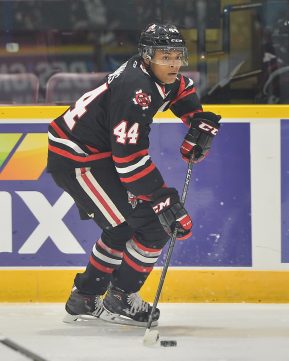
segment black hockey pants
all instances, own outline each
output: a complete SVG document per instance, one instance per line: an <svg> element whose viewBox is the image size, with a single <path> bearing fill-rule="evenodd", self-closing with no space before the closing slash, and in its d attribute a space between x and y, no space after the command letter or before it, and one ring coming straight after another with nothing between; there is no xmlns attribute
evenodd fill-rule
<svg viewBox="0 0 289 361"><path fill-rule="evenodd" d="M99 168L77 168L71 172L53 172L52 175L57 185L63 189L72 196L79 210L81 219L93 219L102 230L102 234L93 247L85 272L77 275L75 279L75 285L82 293L104 294L108 286L109 282L127 292L135 292L140 289L151 271L169 237L163 229L157 217L148 202L139 202L133 207L128 200L128 193L120 181L115 169L112 163L111 167Z"/></svg>

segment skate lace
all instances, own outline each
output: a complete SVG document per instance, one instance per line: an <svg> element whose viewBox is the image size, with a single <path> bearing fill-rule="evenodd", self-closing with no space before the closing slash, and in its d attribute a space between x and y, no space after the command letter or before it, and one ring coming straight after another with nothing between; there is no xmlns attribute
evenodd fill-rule
<svg viewBox="0 0 289 361"><path fill-rule="evenodd" d="M98 296L96 296L94 300L95 307L93 308L95 308L93 312L92 313L93 316L100 316L100 315L103 311L103 303L102 299Z"/></svg>
<svg viewBox="0 0 289 361"><path fill-rule="evenodd" d="M130 306L129 314L134 315L139 312L148 312L149 308L149 303L146 302L142 300L138 293L131 293L133 294L129 294L127 298L127 302Z"/></svg>

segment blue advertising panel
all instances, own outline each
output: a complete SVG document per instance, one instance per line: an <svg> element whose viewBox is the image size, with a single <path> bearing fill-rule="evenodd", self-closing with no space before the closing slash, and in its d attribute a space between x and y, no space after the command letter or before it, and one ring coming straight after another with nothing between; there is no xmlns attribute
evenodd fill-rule
<svg viewBox="0 0 289 361"><path fill-rule="evenodd" d="M281 120L281 221L281 243L282 245L281 250L282 258L281 256L282 263L289 263L289 120Z"/></svg>
<svg viewBox="0 0 289 361"><path fill-rule="evenodd" d="M80 221L77 210L71 199L56 186L49 175L45 171L45 165L47 141L47 124L0 124L0 201L1 205L0 266L5 267L55 266L66 267L85 266L93 245L100 235L100 231L93 221ZM220 132L207 159L193 168L193 174L186 205L194 221L193 236L189 240L177 242L172 259L171 266L252 266L251 237L250 145L250 129L247 123L223 124ZM186 173L186 165L180 157L179 148L186 130L182 124L171 124L153 124L151 136L151 156L160 169L167 184L176 187L181 193ZM163 253L158 264L162 264L164 257Z"/></svg>
<svg viewBox="0 0 289 361"><path fill-rule="evenodd" d="M251 251L251 202L250 179L250 125L245 123L241 124L233 124L223 124L219 133L214 142L210 153L206 159L193 167L192 178L186 202L186 207L192 216L194 224L193 235L189 240L177 242L172 259L172 266L252 266ZM181 124L159 124L154 126L151 139L152 153L168 185L175 186L181 193L185 177L186 165L180 158L179 148L186 130Z"/></svg>

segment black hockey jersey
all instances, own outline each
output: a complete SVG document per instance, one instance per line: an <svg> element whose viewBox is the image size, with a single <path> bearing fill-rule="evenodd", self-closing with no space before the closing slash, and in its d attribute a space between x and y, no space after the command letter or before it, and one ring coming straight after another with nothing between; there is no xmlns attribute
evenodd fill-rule
<svg viewBox="0 0 289 361"><path fill-rule="evenodd" d="M96 84L96 88L86 93L80 98L66 112L50 123L49 128L48 172L60 171L65 168L92 167L104 166L106 162L113 162L123 185L134 195L147 195L152 193L163 186L164 182L160 173L149 154L149 140L150 126L156 113L170 108L174 114L186 123L189 116L202 110L193 81L180 74L174 84L164 85L159 82L151 72L147 70L139 56L134 56L115 71Z"/></svg>

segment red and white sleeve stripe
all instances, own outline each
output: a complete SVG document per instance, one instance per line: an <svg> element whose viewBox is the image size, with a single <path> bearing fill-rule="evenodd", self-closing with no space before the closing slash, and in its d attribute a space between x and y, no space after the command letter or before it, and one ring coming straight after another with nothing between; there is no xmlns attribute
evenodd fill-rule
<svg viewBox="0 0 289 361"><path fill-rule="evenodd" d="M164 182L158 170L152 160L146 149L131 154L126 156L121 157L117 156L113 156L113 160L121 181L132 193L136 195L143 194L148 194L155 189L151 189L151 185L152 179L155 187L161 187Z"/></svg>
<svg viewBox="0 0 289 361"><path fill-rule="evenodd" d="M181 75L180 83L178 92L176 97L172 100L170 104L170 108L176 116L182 119L183 122L188 126L190 125L188 121L189 117L194 115L195 113L204 111L203 110L199 100L193 80L192 80Z"/></svg>

